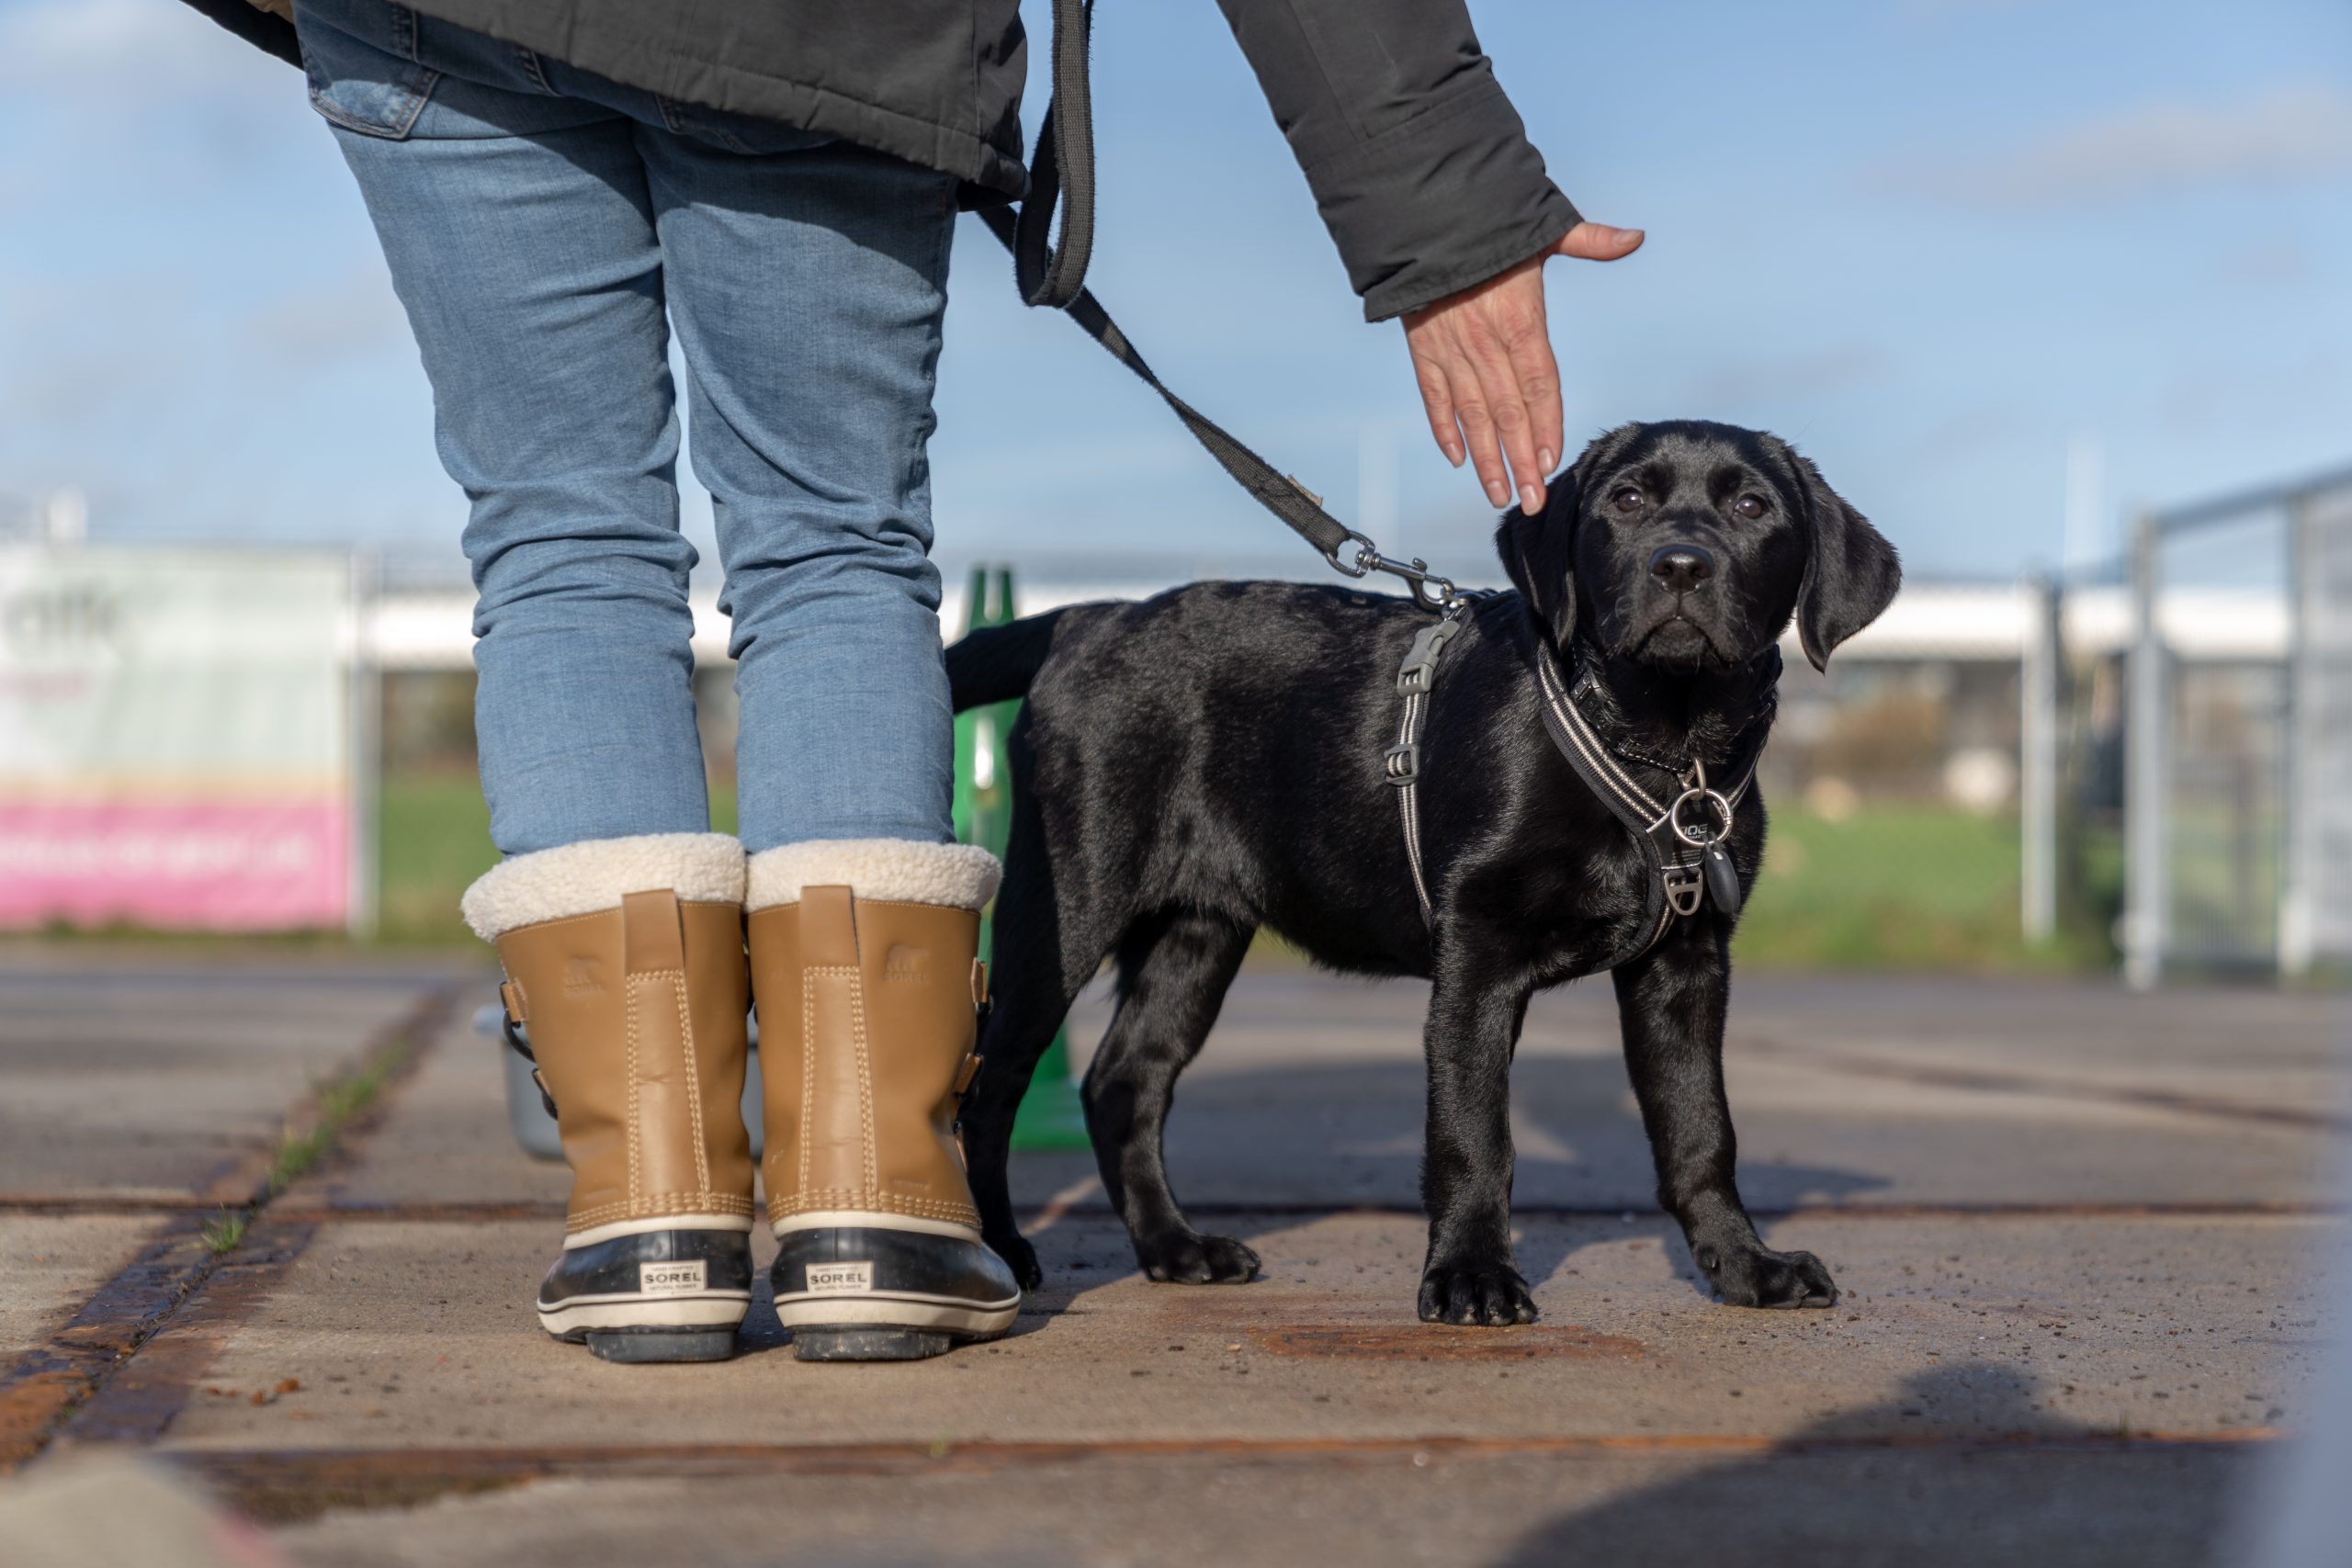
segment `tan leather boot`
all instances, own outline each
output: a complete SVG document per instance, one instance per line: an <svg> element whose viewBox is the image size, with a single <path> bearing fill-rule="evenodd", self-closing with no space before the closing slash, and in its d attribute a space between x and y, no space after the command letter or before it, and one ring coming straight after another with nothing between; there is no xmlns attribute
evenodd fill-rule
<svg viewBox="0 0 2352 1568"><path fill-rule="evenodd" d="M657 835L584 842L509 859L469 888L463 908L475 931L495 943L507 979L501 994L553 1106L572 1182L564 1249L542 1285L537 1306L545 1331L616 1361L723 1359L750 1303L753 1174L741 1108L746 1068L747 967L742 938L743 854L736 840L719 835Z"/></svg>
<svg viewBox="0 0 2352 1568"><path fill-rule="evenodd" d="M802 1359L903 1359L938 1354L958 1342L1003 1335L1017 1316L1022 1293L1007 1265L982 1241L954 1124L958 1100L979 1065L972 1054L986 972L977 956L979 909L996 886L997 862L976 847L888 840L840 840L793 845L752 857L748 902L752 987L762 1022L767 1212L780 1246L771 1274L777 1313Z"/></svg>

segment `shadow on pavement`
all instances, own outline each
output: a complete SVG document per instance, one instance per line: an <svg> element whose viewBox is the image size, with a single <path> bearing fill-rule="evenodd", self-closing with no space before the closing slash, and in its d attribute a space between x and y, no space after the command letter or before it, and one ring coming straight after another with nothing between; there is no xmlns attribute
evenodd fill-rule
<svg viewBox="0 0 2352 1568"><path fill-rule="evenodd" d="M1528 1532L1493 1568L1555 1568L1563 1563L1668 1564L1724 1561L1753 1564L2033 1564L2035 1568L2168 1568L2213 1562L2239 1488L2262 1450L2257 1444L2124 1439L2117 1431L2053 1421L2039 1408L2039 1380L2010 1367L1979 1361L1941 1367L1910 1378L1894 1399L1822 1420L1758 1454L1708 1465L1553 1518Z"/></svg>

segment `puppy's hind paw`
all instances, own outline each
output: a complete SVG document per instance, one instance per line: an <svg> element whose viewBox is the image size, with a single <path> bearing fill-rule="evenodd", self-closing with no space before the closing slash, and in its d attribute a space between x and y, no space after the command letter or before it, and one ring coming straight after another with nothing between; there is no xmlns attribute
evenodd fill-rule
<svg viewBox="0 0 2352 1568"><path fill-rule="evenodd" d="M1419 1294L1418 1310L1421 1321L1463 1325L1498 1326L1533 1323L1539 1314L1524 1280L1508 1264L1433 1267L1425 1273Z"/></svg>
<svg viewBox="0 0 2352 1568"><path fill-rule="evenodd" d="M1259 1271L1261 1261L1256 1252L1231 1237L1184 1234L1136 1244L1138 1260L1146 1275L1154 1281L1196 1284L1235 1284L1250 1282Z"/></svg>
<svg viewBox="0 0 2352 1568"><path fill-rule="evenodd" d="M1704 1245L1694 1249L1694 1260L1727 1304L1772 1309L1834 1307L1838 1298L1838 1292L1824 1264L1808 1252L1780 1253L1761 1248L1733 1248Z"/></svg>

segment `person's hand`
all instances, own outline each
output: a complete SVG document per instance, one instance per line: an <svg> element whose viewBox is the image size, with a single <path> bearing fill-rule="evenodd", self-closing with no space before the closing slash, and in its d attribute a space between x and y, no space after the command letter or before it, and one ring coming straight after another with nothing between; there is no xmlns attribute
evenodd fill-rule
<svg viewBox="0 0 2352 1568"><path fill-rule="evenodd" d="M1600 261L1618 260L1641 246L1645 232L1581 221L1554 246L1483 282L1404 317L1408 345L1433 436L1449 461L1458 468L1469 457L1492 505L1508 506L1515 488L1522 508L1532 515L1543 505L1545 479L1558 460L1564 437L1560 381L1548 335L1542 267L1552 254Z"/></svg>

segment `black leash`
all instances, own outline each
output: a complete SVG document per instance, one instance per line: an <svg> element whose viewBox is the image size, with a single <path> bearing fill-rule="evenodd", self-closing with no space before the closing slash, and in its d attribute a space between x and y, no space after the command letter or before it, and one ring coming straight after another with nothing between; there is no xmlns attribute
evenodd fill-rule
<svg viewBox="0 0 2352 1568"><path fill-rule="evenodd" d="M1319 552L1334 569L1354 579L1380 570L1406 580L1417 604L1440 614L1459 596L1451 581L1430 571L1424 561L1386 558L1371 538L1331 517L1314 492L1271 464L1167 388L1082 282L1091 255L1094 224L1094 166L1087 61L1092 0L1054 0L1053 95L1033 158L1028 195L1016 212L1002 207L982 209L980 218L1013 255L1017 287L1025 304L1060 309L1113 356L1159 394L1192 434L1243 489ZM1062 243L1054 249L1049 232L1057 205L1063 215Z"/></svg>

